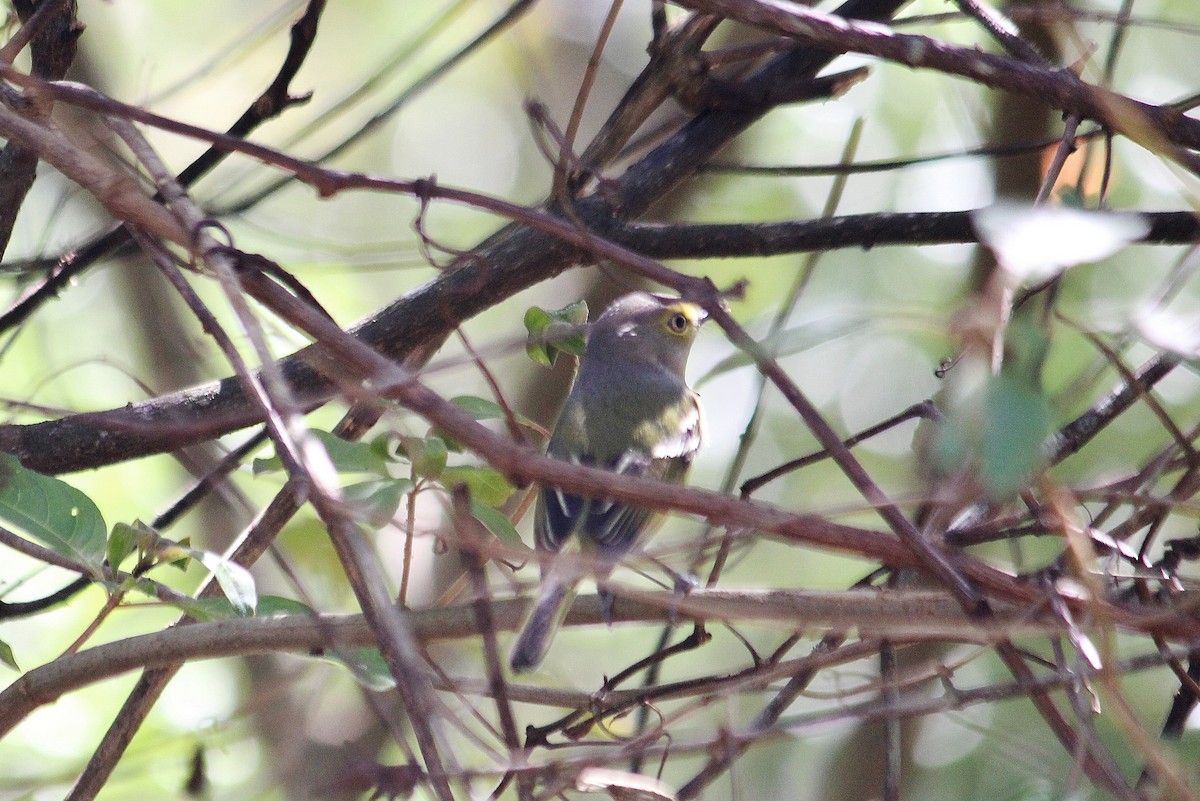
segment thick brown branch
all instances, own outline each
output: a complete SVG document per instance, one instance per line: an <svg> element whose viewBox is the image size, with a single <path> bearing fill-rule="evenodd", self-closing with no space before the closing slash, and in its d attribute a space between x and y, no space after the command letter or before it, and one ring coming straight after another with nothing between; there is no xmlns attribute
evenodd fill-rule
<svg viewBox="0 0 1200 801"><path fill-rule="evenodd" d="M29 466L45 472L61 473L91 468L155 453L167 452L260 422L260 415L249 403L238 380L232 378L106 413L87 414L30 426L0 428L0 449L16 454ZM541 231L513 223L495 234L434 280L383 309L354 329L355 335L387 357L399 361L417 349L441 342L457 325L515 293L581 262L587 256L579 249ZM582 199L572 209L572 220L602 235L615 218L634 218L705 163L720 149L770 109L766 108L703 112L610 185L611 192ZM772 85L811 76L832 58L828 54L802 48L774 59L746 82ZM281 366L301 405L318 405L332 396L329 384L306 361L304 352L285 360ZM898 0L853 0L844 7L844 13L881 19L903 4Z"/></svg>
<svg viewBox="0 0 1200 801"><path fill-rule="evenodd" d="M306 96L296 97L289 94L289 86L311 50L320 16L325 6L325 0L310 0L304 14L292 27L289 50L276 76L268 87L226 132L229 137L245 137L264 122L282 113L287 107L306 101ZM129 242L129 232L122 224L113 228L59 259L40 284L23 295L20 300L0 316L0 332L7 331L28 319L43 303L54 297L74 279L96 262ZM213 145L180 173L177 179L182 186L188 187L227 157L231 151Z"/></svg>
<svg viewBox="0 0 1200 801"><path fill-rule="evenodd" d="M732 19L776 33L792 36L805 44L838 53L858 52L917 68L932 69L969 79L981 84L1030 97L1053 108L1091 119L1155 152L1160 152L1195 171L1200 170L1200 158L1182 148L1200 149L1200 121L1190 118L1175 108L1144 103L1085 82L1068 70L1052 70L970 48L952 46L930 37L898 33L890 29L819 12L797 4L760 0L676 0L680 5Z"/></svg>
<svg viewBox="0 0 1200 801"><path fill-rule="evenodd" d="M156 453L167 452L261 422L261 414L247 401L239 381L232 378L109 411L80 414L42 423L0 426L0 448L20 457L26 465L44 472L62 473L92 468ZM890 244L924 244L977 241L969 211L960 212L863 215L781 223L706 225L606 224L603 229L608 240L655 258L731 257ZM575 247L533 229L512 226L459 262L459 266L357 326L352 333L387 357L400 360L417 344L441 341L461 319L484 310L495 298L514 293L541 278L549 264L583 257ZM311 349L283 360L282 369L302 405L312 407L330 398L335 388L314 366L316 355ZM1200 223L1192 212L1147 213L1152 226L1142 241L1149 243L1191 243L1200 235ZM584 207L594 219L603 213L594 200Z"/></svg>
<svg viewBox="0 0 1200 801"><path fill-rule="evenodd" d="M13 5L24 24L11 44L19 44L20 40L31 41L31 54L34 74L47 80L58 80L64 77L75 56L77 41L84 27L75 20L76 4L74 0L16 0ZM34 180L38 157L36 150L11 139L0 154L0 257L6 251L17 215ZM16 53L8 53L9 57L15 57Z"/></svg>
<svg viewBox="0 0 1200 801"><path fill-rule="evenodd" d="M802 620L807 628L860 626L869 621L868 631L882 631L897 639L947 638L968 642L989 642L1005 634L1063 632L1064 624L1049 614L1034 618L1019 610L1003 611L984 628L967 618L945 594L926 591L863 592L777 591L768 592L704 590L682 599L670 592L622 593L612 606L610 619L598 595L577 596L564 623L569 626L595 625L606 622L663 622L679 614L699 620L726 620L787 628ZM68 655L26 673L0 693L0 736L39 706L53 702L66 693L135 669L168 666L187 660L281 652L317 653L338 648L376 646L377 634L362 615L297 617L251 618L193 624L128 638ZM475 604L410 611L415 633L424 642L478 637L482 633ZM490 624L498 631L510 631L520 624L528 599L509 599L489 603ZM515 700L533 700L514 686Z"/></svg>
<svg viewBox="0 0 1200 801"><path fill-rule="evenodd" d="M606 238L654 259L674 259L731 258L779 255L857 247L867 249L882 246L912 246L979 242L972 223L973 210L948 212L877 213L781 222L715 224L627 223L609 228ZM1150 228L1139 241L1149 244L1192 244L1200 238L1200 219L1191 211L1149 212L1140 215L1149 222Z"/></svg>

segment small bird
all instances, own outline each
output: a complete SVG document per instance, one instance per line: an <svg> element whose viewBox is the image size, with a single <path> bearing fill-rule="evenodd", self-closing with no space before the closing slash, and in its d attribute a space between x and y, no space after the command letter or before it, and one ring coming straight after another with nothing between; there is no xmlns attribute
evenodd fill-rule
<svg viewBox="0 0 1200 801"><path fill-rule="evenodd" d="M685 382L686 361L697 332L707 315L699 305L679 299L637 292L618 298L590 327L576 378L549 441L548 454L554 458L633 476L645 476L672 483L683 483L702 438L702 412L697 394ZM547 486L539 491L535 515L535 538L538 551L557 553L574 533L584 553L599 565L597 579L602 580L659 516L645 509L605 500L584 498ZM509 660L514 672L533 670L543 660L551 638L566 611L581 575L562 558L543 562L540 594L522 627ZM607 608L612 597L602 590Z"/></svg>

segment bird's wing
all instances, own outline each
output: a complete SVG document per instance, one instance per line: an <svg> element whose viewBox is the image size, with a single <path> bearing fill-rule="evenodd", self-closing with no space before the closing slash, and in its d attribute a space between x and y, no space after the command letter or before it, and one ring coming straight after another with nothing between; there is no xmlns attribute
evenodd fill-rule
<svg viewBox="0 0 1200 801"><path fill-rule="evenodd" d="M586 499L552 487L542 487L539 492L535 516L535 540L538 548L549 551L559 551L575 529L588 503Z"/></svg>
<svg viewBox="0 0 1200 801"><path fill-rule="evenodd" d="M678 434L656 443L649 453L641 451L625 451L609 469L622 475L650 477L670 483L682 483L694 456L700 446L702 417L699 405L693 394L689 399L693 402L686 404ZM611 500L595 500L588 505L583 531L599 551L600 558L614 562L630 549L649 524L654 514L645 508L618 503Z"/></svg>
<svg viewBox="0 0 1200 801"><path fill-rule="evenodd" d="M652 517L650 510L609 500L589 500L556 488L545 487L540 490L535 518L535 537L538 548L550 551L559 551L572 534L578 530L598 549L602 558L615 561L632 546ZM690 392L680 407L681 419L672 423L673 435L659 440L648 450L629 449L608 463L599 464L593 459L570 454L568 458L575 463L601 467L623 475L653 478L671 483L681 483L701 442L703 421L697 396Z"/></svg>
<svg viewBox="0 0 1200 801"><path fill-rule="evenodd" d="M612 552L614 559L630 547L649 516L649 512L639 507L625 505L609 500L592 500L552 487L543 487L539 493L535 522L535 537L538 548L549 551L559 551L574 532L579 531L589 540L600 547L602 554ZM603 466L614 472L631 476L650 476L670 481L678 474L670 469L680 460L676 458L654 458L644 453L627 450L616 464ZM572 461L592 466L598 466L586 459Z"/></svg>

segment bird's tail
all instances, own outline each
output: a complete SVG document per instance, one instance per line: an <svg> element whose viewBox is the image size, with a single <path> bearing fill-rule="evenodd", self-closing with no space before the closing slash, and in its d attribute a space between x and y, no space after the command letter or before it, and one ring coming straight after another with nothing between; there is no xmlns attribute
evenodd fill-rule
<svg viewBox="0 0 1200 801"><path fill-rule="evenodd" d="M546 576L543 580L539 596L525 620L510 656L510 667L515 672L525 672L535 669L542 661L548 650L550 642L562 621L575 594L577 580L565 581Z"/></svg>

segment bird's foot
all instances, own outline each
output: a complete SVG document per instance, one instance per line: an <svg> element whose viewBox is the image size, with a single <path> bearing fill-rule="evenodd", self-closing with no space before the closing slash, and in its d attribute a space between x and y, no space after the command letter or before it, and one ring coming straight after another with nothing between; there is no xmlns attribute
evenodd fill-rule
<svg viewBox="0 0 1200 801"><path fill-rule="evenodd" d="M672 625L676 625L678 621L678 603L699 585L699 579L695 576L672 572L673 586L673 598L669 610L669 620Z"/></svg>
<svg viewBox="0 0 1200 801"><path fill-rule="evenodd" d="M612 613L615 600L615 594L610 590L601 588L598 592L601 602L601 616L603 621L606 625L611 627L612 623Z"/></svg>

